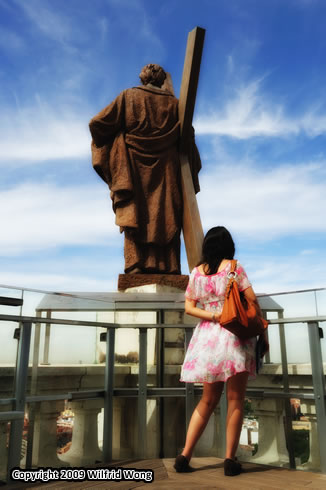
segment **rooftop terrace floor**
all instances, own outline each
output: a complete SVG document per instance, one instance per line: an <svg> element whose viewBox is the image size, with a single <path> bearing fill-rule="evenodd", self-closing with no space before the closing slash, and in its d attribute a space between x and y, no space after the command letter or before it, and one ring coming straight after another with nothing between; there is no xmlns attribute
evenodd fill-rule
<svg viewBox="0 0 326 490"><path fill-rule="evenodd" d="M86 489L91 490L110 489L130 490L134 488L141 489L152 489L186 490L190 489L209 490L239 489L237 490L254 489L264 490L289 488L298 489L326 489L326 475L318 473L291 470L283 468L247 463L243 464L243 473L235 477L224 477L223 460L215 457L199 458L194 457L191 462L194 472L184 474L176 473L173 467L174 459L157 459L122 461L104 465L94 465L88 468L135 468L139 470L152 469L154 473L154 481L148 484L143 481L122 481L118 482L104 481L62 482L57 482L33 484L24 484L20 482L4 486L3 489L14 490L29 488L60 490L65 489L81 490Z"/></svg>

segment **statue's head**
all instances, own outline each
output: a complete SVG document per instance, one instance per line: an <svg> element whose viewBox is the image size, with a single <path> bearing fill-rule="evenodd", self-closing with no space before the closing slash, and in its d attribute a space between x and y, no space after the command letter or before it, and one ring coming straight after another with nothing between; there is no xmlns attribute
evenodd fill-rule
<svg viewBox="0 0 326 490"><path fill-rule="evenodd" d="M148 64L143 67L139 76L141 81L143 85L151 84L157 87L161 87L163 85L164 81L166 78L166 74L164 70L160 65L156 64Z"/></svg>

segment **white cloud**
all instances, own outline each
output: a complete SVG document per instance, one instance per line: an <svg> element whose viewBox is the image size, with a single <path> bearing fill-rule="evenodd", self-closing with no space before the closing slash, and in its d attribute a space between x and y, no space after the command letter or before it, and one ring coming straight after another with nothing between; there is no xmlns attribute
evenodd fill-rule
<svg viewBox="0 0 326 490"><path fill-rule="evenodd" d="M323 287L326 270L326 266L320 254L320 249L312 249L309 239L313 233L319 243L325 235L326 225L324 217L326 213L326 201L325 186L326 174L324 161L280 166L276 168L260 167L248 161L241 165L232 161L224 153L226 164L217 164L204 168L200 181L202 190L197 196L203 226L206 231L213 226L222 225L226 226L236 238L236 244L241 240L240 259L245 265L256 292L269 293L318 287ZM289 238L293 242L296 236L303 240L303 249L291 253L289 246L281 249L278 244L279 239ZM304 238L308 239L308 247Z"/></svg>
<svg viewBox="0 0 326 490"><path fill-rule="evenodd" d="M78 290L101 291L116 290L117 275L123 270L122 239L115 224L107 189L103 186L85 186L60 188L54 185L25 184L0 193L0 214L1 230L0 255L8 257L8 264L1 268L0 283L4 284L53 290ZM287 250L272 253L273 239L296 233L325 232L326 226L322 218L325 214L324 175L322 167L307 165L293 167L271 170L265 173L252 167L243 171L220 166L202 176L202 191L198 196L200 210L205 230L217 224L223 224L236 234L237 238L245 239L255 247L258 242L269 241L269 253L260 251L258 257L254 257L249 245L241 249L240 257L257 292L269 293L323 286L326 273L326 266L320 255L306 248L290 257ZM51 261L42 257L42 253L49 254L54 247L62 248L79 245L89 246L83 258L77 256L70 260L60 252ZM96 245L108 246L108 257L103 259L103 252L98 259L96 253ZM30 252L40 251L39 260L30 259ZM20 257L18 266L12 266L15 255ZM183 263L183 272L187 274L187 266Z"/></svg>
<svg viewBox="0 0 326 490"><path fill-rule="evenodd" d="M244 255L241 261L245 267L252 285L257 293L273 294L278 292L297 291L301 290L325 287L324 279L326 272L326 262L320 260L320 254L317 254L305 257L299 253L286 256L278 255L273 257L261 255L254 258ZM316 306L313 300L313 294L309 292L301 295L302 305L303 310L300 314L307 316L315 313L310 310ZM310 311L307 311L308 298ZM296 313L299 316L299 306ZM296 316L292 311L290 316ZM277 299L275 298L276 301L282 301Z"/></svg>
<svg viewBox="0 0 326 490"><path fill-rule="evenodd" d="M20 107L14 110L2 109L2 119L0 125L0 165L5 164L9 161L13 161L17 164L32 164L48 160L74 158L90 156L90 143L91 139L88 127L89 116L84 113L80 115L67 107L58 107L44 103L38 96L35 105L28 107Z"/></svg>
<svg viewBox="0 0 326 490"><path fill-rule="evenodd" d="M0 214L1 230L0 255L7 255L26 254L31 251L46 249L57 247L79 245L92 245L107 244L113 247L119 232L114 223L114 214L111 208L108 189L103 186L88 186L62 187L46 184L31 184L27 183L0 193Z"/></svg>
<svg viewBox="0 0 326 490"><path fill-rule="evenodd" d="M53 5L45 1L33 0L26 1L16 0L17 4L22 8L27 16L40 31L45 35L55 41L64 44L71 38L71 26L66 16L58 14L58 9L53 9Z"/></svg>
<svg viewBox="0 0 326 490"><path fill-rule="evenodd" d="M106 279L99 278L94 275L90 275L69 273L60 273L42 272L37 269L34 273L23 271L19 273L10 271L1 271L0 280L0 287L4 286L8 288L13 287L44 290L44 291L55 292L70 291L77 292L79 291L84 292L117 291L117 276L112 275ZM37 294L35 291L35 295L37 298Z"/></svg>
<svg viewBox="0 0 326 490"><path fill-rule="evenodd" d="M53 2L46 0L30 0L27 2L23 0L15 0L18 5L23 9L26 16L40 32L48 38L58 43L68 52L74 52L76 42L85 39L85 36L90 36L89 30L80 29L81 21L76 23L76 16L82 19L85 12L100 23L99 29L102 41L106 34L108 33L108 24L116 36L116 25L120 36L123 31L124 37L129 36L135 39L142 38L150 43L150 46L155 46L156 52L164 52L163 45L153 25L153 19L150 17L146 8L141 1L136 2L128 0L108 0L106 8L106 17L103 17L103 12L98 15L97 6L92 5L89 13L84 7L79 11L75 12L66 8L63 15Z"/></svg>
<svg viewBox="0 0 326 490"><path fill-rule="evenodd" d="M286 116L286 111L282 104L278 103L273 103L268 100L268 96L263 94L261 90L262 79L258 79L250 83L235 90L235 94L234 98L226 101L224 106L220 111L198 116L194 124L197 134L209 134L232 137L239 139L247 139L255 137L272 137L283 138L295 136L302 132L311 138L326 133L326 117L317 110L310 109L301 116L295 117Z"/></svg>
<svg viewBox="0 0 326 490"><path fill-rule="evenodd" d="M1 26L0 31L0 44L1 48L5 51L14 52L20 52L25 50L25 43L21 36L15 32L3 26Z"/></svg>
<svg viewBox="0 0 326 490"><path fill-rule="evenodd" d="M201 177L201 187L203 191L198 196L200 211L205 226L209 228L219 223L236 230L243 236L252 236L253 240L267 241L279 236L285 236L295 233L326 232L326 222L324 218L326 210L325 175L325 161L318 164L302 164L282 166L275 168L259 168L248 164L217 165L210 167L210 171L205 173Z"/></svg>
<svg viewBox="0 0 326 490"><path fill-rule="evenodd" d="M301 251L301 255L310 255L317 254L317 250L313 249L305 249Z"/></svg>

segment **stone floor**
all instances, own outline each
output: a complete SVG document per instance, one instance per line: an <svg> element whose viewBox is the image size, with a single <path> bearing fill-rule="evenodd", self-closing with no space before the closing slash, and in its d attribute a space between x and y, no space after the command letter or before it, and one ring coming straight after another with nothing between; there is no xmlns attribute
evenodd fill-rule
<svg viewBox="0 0 326 490"><path fill-rule="evenodd" d="M243 464L243 473L235 477L225 477L223 470L223 460L212 457L205 458L192 458L191 465L196 471L185 474L177 474L173 468L174 459L156 459L127 461L104 465L95 465L86 469L103 468L109 469L118 468L134 468L140 470L154 470L154 481L150 483L143 481L120 481L114 482L107 480L103 481L64 481L47 483L27 484L20 482L4 486L3 489L14 490L29 488L59 490L63 489L80 490L86 489L91 490L110 489L130 490L134 488L140 489L156 489L179 490L197 489L202 490L222 490L226 489L251 490L257 489L261 490L280 489L326 489L326 475L315 473L248 463Z"/></svg>

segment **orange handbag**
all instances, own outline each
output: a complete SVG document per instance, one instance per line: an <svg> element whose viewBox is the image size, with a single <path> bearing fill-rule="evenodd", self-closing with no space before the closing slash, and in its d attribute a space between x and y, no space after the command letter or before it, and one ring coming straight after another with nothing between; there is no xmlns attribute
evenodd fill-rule
<svg viewBox="0 0 326 490"><path fill-rule="evenodd" d="M236 270L237 260L231 260L231 269L228 275L229 281L226 288L225 300L220 320L219 321L220 325L230 331L240 339L245 340L262 334L268 328L268 322L259 315L254 302L245 297L245 295L240 293L236 279L237 275Z"/></svg>

